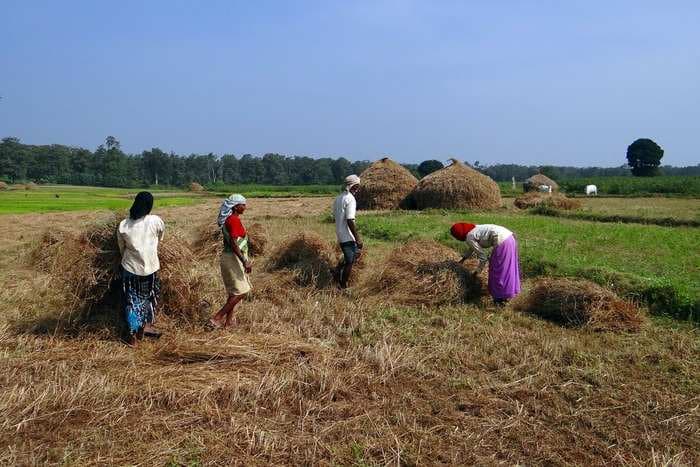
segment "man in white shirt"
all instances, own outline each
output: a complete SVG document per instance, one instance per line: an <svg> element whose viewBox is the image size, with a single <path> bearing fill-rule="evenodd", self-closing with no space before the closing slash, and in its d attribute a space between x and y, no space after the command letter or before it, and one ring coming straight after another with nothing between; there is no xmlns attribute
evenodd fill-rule
<svg viewBox="0 0 700 467"><path fill-rule="evenodd" d="M343 253L343 259L338 266L339 284L342 289L347 288L351 274L353 265L360 256L360 251L363 247L361 239L355 223L356 207L356 200L354 195L358 190L360 186L360 178L356 175L351 175L345 178L345 187L342 193L336 197L333 207L333 212L335 220L337 239Z"/></svg>

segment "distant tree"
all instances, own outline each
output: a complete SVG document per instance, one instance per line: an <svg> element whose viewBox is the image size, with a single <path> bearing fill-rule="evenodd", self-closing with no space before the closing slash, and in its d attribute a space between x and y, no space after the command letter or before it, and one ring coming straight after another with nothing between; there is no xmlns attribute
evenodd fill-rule
<svg viewBox="0 0 700 467"><path fill-rule="evenodd" d="M643 138L635 141L627 148L627 161L632 170L632 174L636 176L654 176L659 174L659 170L660 162L664 154L664 150L656 143L652 140Z"/></svg>
<svg viewBox="0 0 700 467"><path fill-rule="evenodd" d="M552 166L543 166L539 168L539 172L549 178L553 180L556 180L562 178L561 175L562 175L560 170L556 167Z"/></svg>
<svg viewBox="0 0 700 467"><path fill-rule="evenodd" d="M107 150L115 149L119 150L120 148L120 142L113 136L108 136L105 141L105 144L107 148Z"/></svg>
<svg viewBox="0 0 700 467"><path fill-rule="evenodd" d="M431 173L441 169L444 167L443 163L437 160L428 160L421 162L418 166L417 170L420 176L423 177Z"/></svg>

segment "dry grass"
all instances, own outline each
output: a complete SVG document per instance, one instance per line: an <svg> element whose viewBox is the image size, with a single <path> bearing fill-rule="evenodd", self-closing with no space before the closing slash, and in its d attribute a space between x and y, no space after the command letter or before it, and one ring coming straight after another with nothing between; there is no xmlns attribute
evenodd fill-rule
<svg viewBox="0 0 700 467"><path fill-rule="evenodd" d="M413 207L412 192L419 181L408 170L399 164L386 157L371 164L361 175L361 186L356 196L358 209L405 209Z"/></svg>
<svg viewBox="0 0 700 467"><path fill-rule="evenodd" d="M196 182L192 182L188 184L187 189L192 192L202 192L204 191L204 187L200 184Z"/></svg>
<svg viewBox="0 0 700 467"><path fill-rule="evenodd" d="M417 240L398 247L391 251L382 264L375 266L372 273L365 282L363 289L366 295L376 296L378 300L407 305L420 306L437 306L462 303L470 301L478 301L482 295L486 279L484 271L479 277L472 274L476 266L474 262L469 263L469 267L457 263L458 256L452 249L431 240Z"/></svg>
<svg viewBox="0 0 700 467"><path fill-rule="evenodd" d="M525 192L533 191L537 191L539 186L542 185L550 186L553 192L559 190L559 185L555 181L548 177L542 174L535 174L527 179L523 184L523 188Z"/></svg>
<svg viewBox="0 0 700 467"><path fill-rule="evenodd" d="M29 182L25 184L24 187L25 190L32 190L36 189L37 185L37 184L33 182Z"/></svg>
<svg viewBox="0 0 700 467"><path fill-rule="evenodd" d="M637 332L645 321L643 313L634 303L621 299L613 292L589 281L577 279L559 278L545 278L537 281L529 292L522 296L516 303L516 308L521 311L533 314L566 326L584 326L597 331L624 331Z"/></svg>
<svg viewBox="0 0 700 467"><path fill-rule="evenodd" d="M0 191L8 190L8 184L2 181L0 181Z"/></svg>
<svg viewBox="0 0 700 467"><path fill-rule="evenodd" d="M472 169L453 158L451 165L430 174L420 180L413 195L418 209L439 208L495 209L501 207L502 201L498 185L491 178Z"/></svg>
<svg viewBox="0 0 700 467"><path fill-rule="evenodd" d="M193 243L193 249L199 258L211 258L218 257L223 248L223 241L221 229L207 222L200 225L197 230L197 236ZM252 257L264 256L268 242L268 237L266 228L260 223L254 223L246 228L249 242L249 252Z"/></svg>
<svg viewBox="0 0 700 467"><path fill-rule="evenodd" d="M253 270L254 296L240 304L232 331L207 332L200 326L181 327L170 321L161 322L165 337L130 349L90 328L75 334L36 335L12 325L15 320L33 321L63 312L64 305L52 302L53 290L45 285L50 275L24 267L14 259L28 247L18 239L4 236L0 245L0 301L4 310L0 323L0 462L4 465L430 465L439 464L462 465L697 465L700 460L700 337L697 329L686 326L644 325L637 334L589 332L587 328L565 328L525 314L479 305L432 307L395 306L366 299L361 293L346 295L294 284L294 276L282 270ZM168 230L182 229L194 238L195 230L212 213L193 207L167 209ZM293 219L283 216L265 221L271 232L288 225L315 232L321 239L332 237L331 228L314 219ZM384 264L389 245L376 243L367 253L368 272ZM207 266L204 292L224 296L215 267ZM73 215L44 216L54 228L70 228L80 217ZM31 240L35 221L16 233Z"/></svg>
<svg viewBox="0 0 700 467"><path fill-rule="evenodd" d="M580 200L573 198L569 198L562 194L558 193L542 193L533 191L529 191L517 197L514 201L514 205L520 209L527 209L542 206L548 207L556 209L571 210L579 209L583 206Z"/></svg>
<svg viewBox="0 0 700 467"><path fill-rule="evenodd" d="M334 250L326 240L312 232L302 232L287 239L273 252L266 266L268 271L283 271L293 275L295 281L298 285L305 286L313 285L318 288L323 288L331 285L333 278L333 270L336 266Z"/></svg>

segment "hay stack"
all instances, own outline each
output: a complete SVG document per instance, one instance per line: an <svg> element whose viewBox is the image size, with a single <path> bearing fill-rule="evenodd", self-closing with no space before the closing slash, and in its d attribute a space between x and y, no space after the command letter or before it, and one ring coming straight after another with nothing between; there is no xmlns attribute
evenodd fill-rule
<svg viewBox="0 0 700 467"><path fill-rule="evenodd" d="M523 184L523 189L525 192L532 191L538 191L538 186L543 185L550 186L553 192L559 190L559 185L555 181L544 175L539 173L532 176L525 180Z"/></svg>
<svg viewBox="0 0 700 467"><path fill-rule="evenodd" d="M384 157L370 165L360 176L361 180L361 185L356 197L358 209L405 209L413 207L411 194L419 181L406 168L388 158Z"/></svg>
<svg viewBox="0 0 700 467"><path fill-rule="evenodd" d="M479 299L485 292L486 277L485 272L476 277L472 274L478 262L474 260L465 265L457 263L459 257L455 251L448 247L431 240L417 240L398 247L389 253L382 265L374 268L375 272L366 280L364 288L368 295L376 295L391 302L406 305L414 305L435 306L462 303Z"/></svg>
<svg viewBox="0 0 700 467"><path fill-rule="evenodd" d="M501 207L502 202L499 187L490 177L486 176L453 158L451 165L430 174L420 180L414 193L417 209L436 208L446 208L493 209Z"/></svg>
<svg viewBox="0 0 700 467"><path fill-rule="evenodd" d="M576 199L569 198L560 193L546 193L530 191L518 196L514 201L514 205L520 209L528 209L542 206L556 209L571 210L582 208L582 203Z"/></svg>
<svg viewBox="0 0 700 467"><path fill-rule="evenodd" d="M37 184L33 182L30 182L26 184L25 183L24 188L26 190L33 190L37 188Z"/></svg>
<svg viewBox="0 0 700 467"><path fill-rule="evenodd" d="M202 192L204 191L204 187L200 184L196 182L190 182L188 186L188 190L192 192Z"/></svg>
<svg viewBox="0 0 700 467"><path fill-rule="evenodd" d="M638 331L643 323L644 318L640 310L634 303L621 299L613 292L589 281L578 279L556 278L545 278L537 281L529 292L515 301L515 309L539 316L563 325L572 327L583 326L599 331Z"/></svg>
<svg viewBox="0 0 700 467"><path fill-rule="evenodd" d="M334 261L334 249L316 233L310 232L303 232L287 239L272 253L271 258L266 267L267 271L287 271L292 273L297 284L303 286L313 285L318 288L328 287L333 281L333 270L336 265Z"/></svg>
<svg viewBox="0 0 700 467"><path fill-rule="evenodd" d="M216 226L212 227L208 222L199 226L197 238L192 246L194 250L200 258L208 258L217 257L223 248L222 234L221 229ZM247 228L247 234L249 238L249 252L252 257L255 257L264 255L268 241L266 228L261 223L254 223Z"/></svg>
<svg viewBox="0 0 700 467"><path fill-rule="evenodd" d="M8 186L6 182L0 181L0 191L3 191L8 189Z"/></svg>
<svg viewBox="0 0 700 467"><path fill-rule="evenodd" d="M96 225L78 234L64 231L50 231L45 234L32 254L33 265L49 274L51 286L60 290L72 314L80 320L95 312L104 312L119 316L118 275L120 256L116 239L117 221ZM158 312L177 318L198 319L203 309L202 290L206 283L205 277L192 267L193 253L183 240L170 234L159 247L161 293Z"/></svg>

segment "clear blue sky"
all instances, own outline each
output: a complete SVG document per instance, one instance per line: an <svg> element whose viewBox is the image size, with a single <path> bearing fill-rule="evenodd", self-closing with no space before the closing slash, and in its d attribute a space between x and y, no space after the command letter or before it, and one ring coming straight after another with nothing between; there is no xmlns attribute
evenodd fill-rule
<svg viewBox="0 0 700 467"><path fill-rule="evenodd" d="M0 0L0 137L16 136L31 144L59 143L94 148L108 135L115 135L128 153L156 147L181 153L265 153L374 159L387 153L403 163L454 156L471 162L612 166L624 164L626 147L637 137L652 137L666 150L665 164L684 165L700 163L700 1L554 1L354 1L64 1Z"/></svg>

